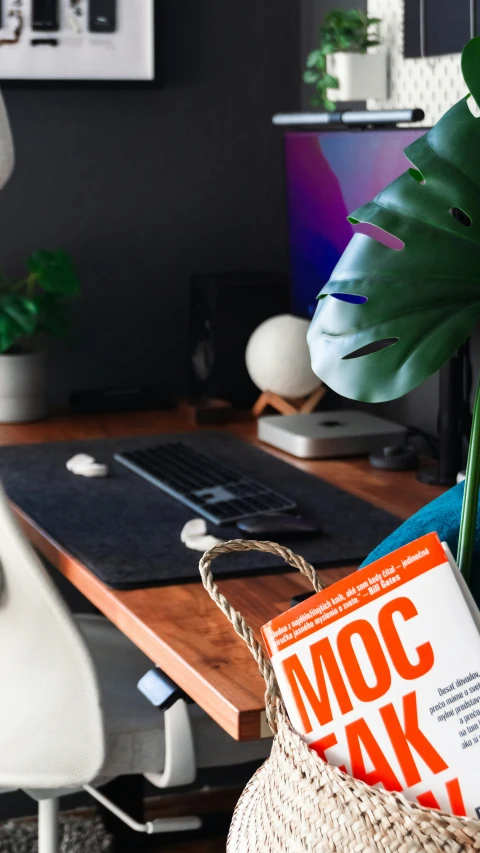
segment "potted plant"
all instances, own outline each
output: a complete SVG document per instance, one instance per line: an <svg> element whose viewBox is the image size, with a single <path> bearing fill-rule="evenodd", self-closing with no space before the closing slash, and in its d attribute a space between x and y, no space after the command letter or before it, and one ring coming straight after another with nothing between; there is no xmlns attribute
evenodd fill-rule
<svg viewBox="0 0 480 853"><path fill-rule="evenodd" d="M335 109L337 101L347 101L364 100L368 98L382 99L386 98L386 56L384 52L367 53L368 49L380 45L378 32L379 18L369 17L367 13L356 9L346 11L334 10L329 12L319 30L320 40L319 47L309 53L303 78L305 83L314 87L315 93L311 101L312 106L322 107L330 111Z"/></svg>
<svg viewBox="0 0 480 853"><path fill-rule="evenodd" d="M36 251L25 261L29 273L23 278L12 280L0 273L0 422L4 423L34 421L46 415L46 391L45 336L62 336L66 329L66 318L64 298L78 294L80 289L79 282L70 256L62 250L50 251Z"/></svg>
<svg viewBox="0 0 480 853"><path fill-rule="evenodd" d="M462 54L462 71L469 94L452 107L427 134L409 146L405 153L412 166L378 195L348 217L351 223L368 222L399 239L404 248L391 249L364 234L355 234L319 298L319 304L308 334L313 369L317 375L337 392L354 399L371 402L391 400L409 392L445 364L467 338L480 316L480 269L478 261L480 249L480 167L478 157L480 142L480 37L467 43ZM480 475L480 381L476 395L458 539L458 564L467 582L470 576L475 533Z"/></svg>

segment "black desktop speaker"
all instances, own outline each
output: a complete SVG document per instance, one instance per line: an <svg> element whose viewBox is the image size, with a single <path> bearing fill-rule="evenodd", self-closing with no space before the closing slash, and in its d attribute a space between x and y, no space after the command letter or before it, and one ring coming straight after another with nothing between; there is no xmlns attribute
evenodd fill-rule
<svg viewBox="0 0 480 853"><path fill-rule="evenodd" d="M287 313L289 308L288 279L278 274L262 273L225 273L221 274L202 274L192 276L190 282L189 338L190 392L195 399L222 398L238 408L244 408L252 405L259 393L249 377L245 363L245 351L250 336L260 323L275 315Z"/></svg>

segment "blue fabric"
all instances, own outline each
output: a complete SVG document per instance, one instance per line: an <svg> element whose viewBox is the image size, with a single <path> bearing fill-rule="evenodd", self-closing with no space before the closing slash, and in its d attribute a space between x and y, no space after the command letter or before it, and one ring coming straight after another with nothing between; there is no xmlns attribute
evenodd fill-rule
<svg viewBox="0 0 480 853"><path fill-rule="evenodd" d="M464 481L431 502L405 522L370 553L363 563L361 568L429 532L437 532L441 540L447 542L454 557L457 552L459 530L463 495L464 491ZM480 574L480 504L477 513L472 569L472 578L478 578Z"/></svg>

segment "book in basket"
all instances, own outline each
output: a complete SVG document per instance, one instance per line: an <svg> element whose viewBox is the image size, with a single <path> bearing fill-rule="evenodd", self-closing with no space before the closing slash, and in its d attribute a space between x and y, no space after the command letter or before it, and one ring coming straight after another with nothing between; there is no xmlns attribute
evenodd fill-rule
<svg viewBox="0 0 480 853"><path fill-rule="evenodd" d="M480 816L480 623L478 610L450 553L433 532L397 550L313 596L263 626L262 633L292 725L321 758L371 785L402 793L408 799L458 815Z"/></svg>

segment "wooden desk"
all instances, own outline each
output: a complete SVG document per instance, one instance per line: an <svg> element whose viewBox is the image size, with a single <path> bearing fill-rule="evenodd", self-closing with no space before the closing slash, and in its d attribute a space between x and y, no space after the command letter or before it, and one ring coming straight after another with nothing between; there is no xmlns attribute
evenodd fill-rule
<svg viewBox="0 0 480 853"><path fill-rule="evenodd" d="M250 740L267 733L262 722L264 685L246 648L199 583L130 591L111 591L85 567L67 553L24 515L19 507L14 507L29 538L52 564L58 568L80 591L202 707L235 739ZM300 460L270 449L277 456L405 519L439 494L441 490L418 483L412 473L389 473L373 470L366 459L311 461ZM184 421L169 413L130 414L99 416L65 416L30 425L0 425L0 445L191 431ZM308 588L308 582L295 572L277 575L222 581L221 588L230 601L242 612L255 630L268 620L288 607L291 596ZM228 431L256 445L256 424L251 421L227 426ZM350 573L355 567L322 570L321 577L328 584Z"/></svg>

